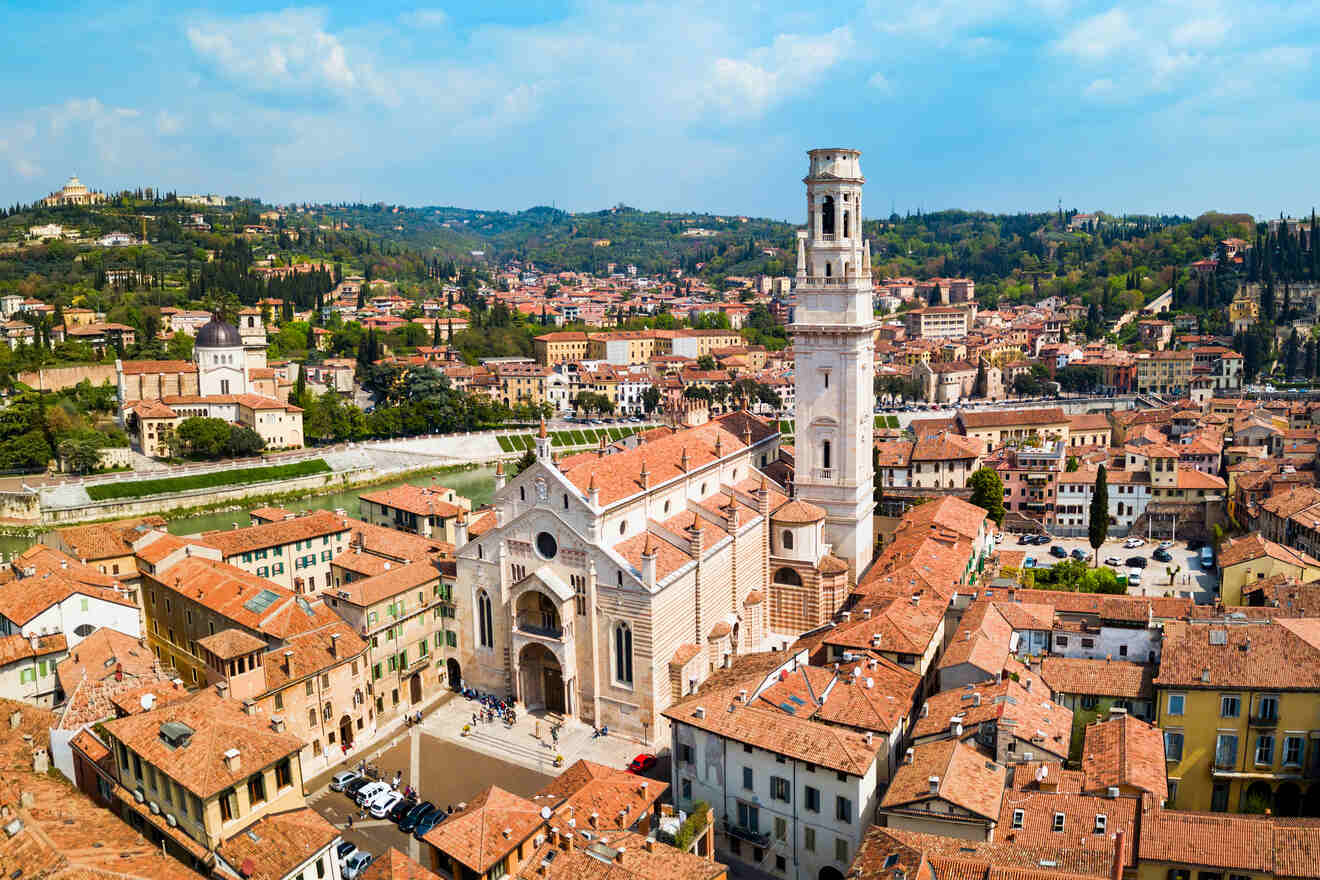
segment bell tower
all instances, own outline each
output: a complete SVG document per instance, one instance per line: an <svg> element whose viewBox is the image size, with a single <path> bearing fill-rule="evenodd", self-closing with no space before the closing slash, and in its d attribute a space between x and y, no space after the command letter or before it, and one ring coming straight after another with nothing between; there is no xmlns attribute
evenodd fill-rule
<svg viewBox="0 0 1320 880"><path fill-rule="evenodd" d="M809 173L804 179L807 197L807 229L799 230L792 335L795 363L795 482L797 497L826 509L824 539L832 544L832 552L849 564L849 578L854 583L870 562L874 543L872 513L873 503L874 333L877 323L874 318L869 244L861 236L863 178L860 169L860 151L844 149L809 150Z"/></svg>

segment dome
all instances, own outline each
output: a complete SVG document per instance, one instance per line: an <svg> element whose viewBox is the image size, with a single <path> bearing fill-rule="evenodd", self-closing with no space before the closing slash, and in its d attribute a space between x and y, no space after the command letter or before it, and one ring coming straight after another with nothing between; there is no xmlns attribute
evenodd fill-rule
<svg viewBox="0 0 1320 880"><path fill-rule="evenodd" d="M826 518L827 513L823 508L801 500L790 500L772 513L771 519L776 522L792 525L804 525L820 521Z"/></svg>
<svg viewBox="0 0 1320 880"><path fill-rule="evenodd" d="M201 327L196 336L195 346L201 348L218 348L239 347L243 345L240 333L236 327L213 316L209 322Z"/></svg>

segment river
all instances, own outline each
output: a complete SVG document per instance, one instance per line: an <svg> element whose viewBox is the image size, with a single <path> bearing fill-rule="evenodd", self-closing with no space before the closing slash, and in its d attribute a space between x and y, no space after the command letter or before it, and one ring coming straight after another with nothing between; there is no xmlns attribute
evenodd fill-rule
<svg viewBox="0 0 1320 880"><path fill-rule="evenodd" d="M359 493L380 490L410 483L417 485L429 485L433 483L431 475L419 475L360 488L324 495L308 496L284 503L282 507L292 511L344 509L351 518L359 515ZM438 473L434 478L434 484L453 489L458 494L470 499L474 508L488 503L494 493L494 466L479 467ZM174 534L189 535L207 531L233 528L234 523L249 525L247 510L258 505L250 504L239 508L175 518L167 517L169 531ZM36 537L0 536L0 551L8 559L36 542Z"/></svg>

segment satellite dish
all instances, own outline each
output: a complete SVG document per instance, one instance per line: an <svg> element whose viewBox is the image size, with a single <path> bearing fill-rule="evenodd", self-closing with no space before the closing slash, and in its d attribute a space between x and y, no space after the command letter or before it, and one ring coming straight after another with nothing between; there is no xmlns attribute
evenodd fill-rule
<svg viewBox="0 0 1320 880"><path fill-rule="evenodd" d="M148 711L152 709L155 698L153 693L144 693L140 698L140 703L143 710Z"/></svg>
<svg viewBox="0 0 1320 880"><path fill-rule="evenodd" d="M547 820L551 817L551 809L547 806L543 806L540 811L540 815L542 819Z"/></svg>

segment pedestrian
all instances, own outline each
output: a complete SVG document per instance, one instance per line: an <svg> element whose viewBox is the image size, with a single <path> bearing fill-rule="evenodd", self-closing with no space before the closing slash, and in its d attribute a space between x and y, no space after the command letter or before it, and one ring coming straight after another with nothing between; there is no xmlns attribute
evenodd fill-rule
<svg viewBox="0 0 1320 880"><path fill-rule="evenodd" d="M347 820L347 829L351 831L353 826L353 817L351 813L350 813Z"/></svg>

